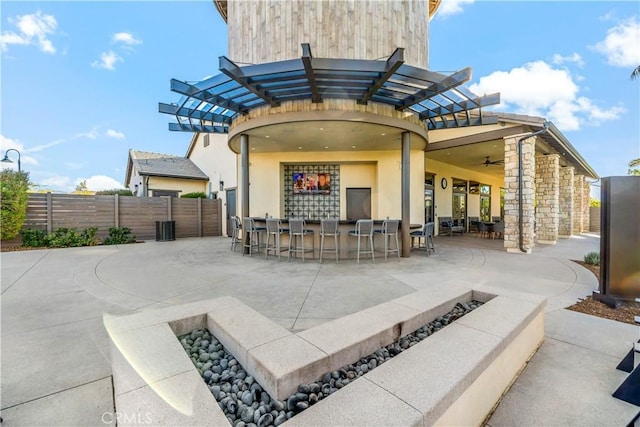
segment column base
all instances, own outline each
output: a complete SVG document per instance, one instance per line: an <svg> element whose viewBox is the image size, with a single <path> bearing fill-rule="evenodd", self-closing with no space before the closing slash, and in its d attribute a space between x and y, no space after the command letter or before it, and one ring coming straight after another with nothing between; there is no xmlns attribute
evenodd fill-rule
<svg viewBox="0 0 640 427"><path fill-rule="evenodd" d="M558 244L557 243L557 240L537 240L536 244L554 245Z"/></svg>
<svg viewBox="0 0 640 427"><path fill-rule="evenodd" d="M509 253L524 254L530 254L532 253L532 249L527 249L526 252L523 252L519 249L521 248L507 248L507 252Z"/></svg>

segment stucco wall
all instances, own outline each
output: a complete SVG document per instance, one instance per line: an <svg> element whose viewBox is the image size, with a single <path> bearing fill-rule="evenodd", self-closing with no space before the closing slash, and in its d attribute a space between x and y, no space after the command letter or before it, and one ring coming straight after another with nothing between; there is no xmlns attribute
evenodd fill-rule
<svg viewBox="0 0 640 427"><path fill-rule="evenodd" d="M207 185L206 181L192 180L175 178L157 177L150 177L149 180L148 189L150 190L149 195L152 195L151 191L156 190L175 190L180 191L179 195L194 192L207 192Z"/></svg>
<svg viewBox="0 0 640 427"><path fill-rule="evenodd" d="M340 180L341 218L346 218L346 187L372 187L372 217L376 219L388 217L401 218L401 154L399 148L398 151L379 151L280 153L249 154L250 166L250 216L263 216L265 211L274 216L283 216L284 207L282 163L337 163L341 165ZM410 218L412 223L422 223L424 219L424 195L423 191L424 173L424 153L420 150L412 150L411 155L411 208ZM238 201L243 196L238 193ZM238 169L240 172L240 164L238 160Z"/></svg>

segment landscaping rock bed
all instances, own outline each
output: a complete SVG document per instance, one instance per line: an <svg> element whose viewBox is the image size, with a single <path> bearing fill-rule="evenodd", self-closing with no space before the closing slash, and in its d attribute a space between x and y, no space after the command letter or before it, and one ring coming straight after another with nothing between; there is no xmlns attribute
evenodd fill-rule
<svg viewBox="0 0 640 427"><path fill-rule="evenodd" d="M368 372L483 304L474 300L467 303L458 303L451 311L392 343L357 361L334 371L325 373L318 381L308 384L300 384L297 393L293 394L283 401L272 399L255 380L207 329L200 329L178 337L181 343L208 386L211 392L231 424L235 427L257 426L264 427L273 425L277 426Z"/></svg>

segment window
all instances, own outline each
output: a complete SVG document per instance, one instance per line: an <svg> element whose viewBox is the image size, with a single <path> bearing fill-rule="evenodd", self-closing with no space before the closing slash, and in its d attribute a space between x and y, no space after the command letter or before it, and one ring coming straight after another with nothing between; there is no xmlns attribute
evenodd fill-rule
<svg viewBox="0 0 640 427"><path fill-rule="evenodd" d="M209 140L210 135L209 134L205 134L203 140L203 146L205 147L209 146L210 142L210 138Z"/></svg>
<svg viewBox="0 0 640 427"><path fill-rule="evenodd" d="M481 221L491 222L491 186L483 184L480 184L480 217Z"/></svg>

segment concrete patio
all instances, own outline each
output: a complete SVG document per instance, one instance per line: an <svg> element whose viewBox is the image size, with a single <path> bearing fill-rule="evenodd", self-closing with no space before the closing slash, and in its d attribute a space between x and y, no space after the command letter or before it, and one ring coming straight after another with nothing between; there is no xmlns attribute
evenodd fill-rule
<svg viewBox="0 0 640 427"><path fill-rule="evenodd" d="M598 236L582 235L548 246L538 246L532 255L506 254L496 243L470 237L436 238L436 254L426 258L423 252L414 252L409 259L354 263L289 262L229 252L229 238L196 238L118 246L7 252L2 254L1 402L3 426L48 425L99 425L115 423L108 339L102 323L103 314L119 315L228 295L236 298L291 331L299 331L411 293L441 287L483 284L547 297L545 341L488 421L489 426L514 425L627 425L640 409L610 396L627 375L614 368L639 337L637 327L562 309L597 289L597 281L590 272L572 261L600 248ZM153 424L153 419L142 417L139 424Z"/></svg>

